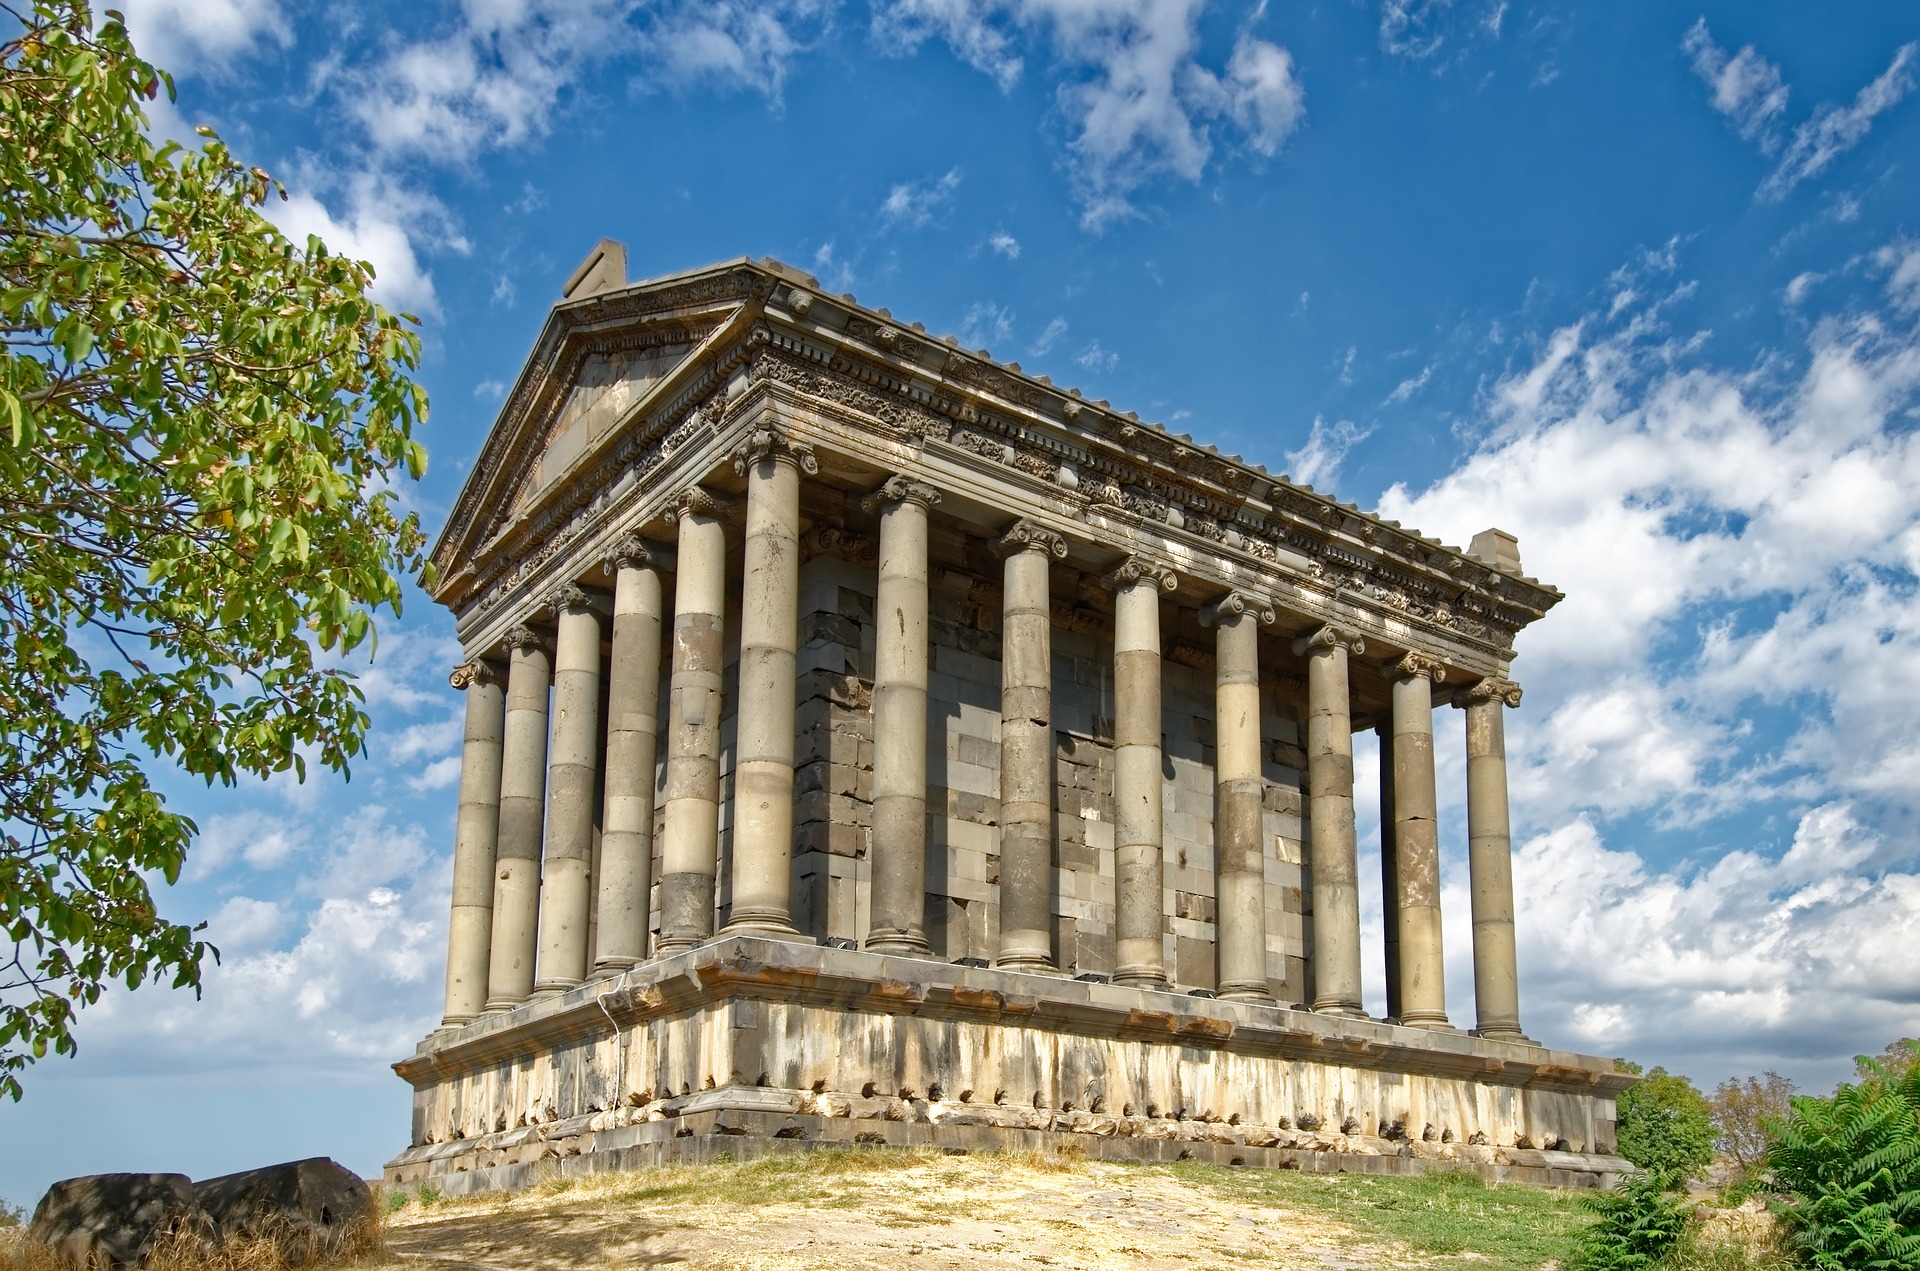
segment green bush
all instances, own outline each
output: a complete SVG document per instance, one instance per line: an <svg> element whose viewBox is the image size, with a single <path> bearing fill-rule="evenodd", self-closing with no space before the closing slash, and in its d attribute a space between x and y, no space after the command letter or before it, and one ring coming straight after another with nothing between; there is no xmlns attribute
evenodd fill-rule
<svg viewBox="0 0 1920 1271"><path fill-rule="evenodd" d="M1576 1271L1640 1271L1654 1266L1676 1246L1685 1231L1691 1207L1683 1195L1674 1193L1680 1181L1676 1175L1660 1171L1643 1171L1628 1176L1617 1190L1597 1192L1579 1197L1582 1206L1598 1214L1598 1220L1581 1234L1579 1246L1570 1266Z"/></svg>
<svg viewBox="0 0 1920 1271"><path fill-rule="evenodd" d="M1901 1072L1871 1060L1861 1060L1865 1079L1856 1085L1842 1084L1830 1098L1795 1097L1790 1118L1775 1127L1776 1140L1766 1155L1771 1184L1782 1196L1774 1210L1794 1229L1798 1245L1810 1262L1824 1271L1920 1271L1920 1063L1909 1062Z"/></svg>
<svg viewBox="0 0 1920 1271"><path fill-rule="evenodd" d="M1696 1175L1712 1161L1716 1134L1708 1101L1687 1077L1667 1073L1663 1067L1655 1067L1621 1095L1617 1103L1617 1152L1644 1171L1672 1176L1679 1182ZM1625 1070L1639 1074L1639 1065L1618 1061Z"/></svg>

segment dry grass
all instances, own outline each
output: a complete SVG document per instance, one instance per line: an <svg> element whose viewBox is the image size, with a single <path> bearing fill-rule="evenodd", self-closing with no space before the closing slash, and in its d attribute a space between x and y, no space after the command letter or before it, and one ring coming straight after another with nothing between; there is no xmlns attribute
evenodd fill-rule
<svg viewBox="0 0 1920 1271"><path fill-rule="evenodd" d="M290 1271L295 1268L366 1266L384 1261L386 1254L385 1222L380 1204L373 1205L369 1212L327 1241L295 1230L283 1221L269 1221L254 1231L213 1245L199 1226L183 1225L170 1229L155 1242L145 1261L146 1271ZM25 1226L0 1229L0 1271L76 1271L75 1263L58 1251L30 1239Z"/></svg>

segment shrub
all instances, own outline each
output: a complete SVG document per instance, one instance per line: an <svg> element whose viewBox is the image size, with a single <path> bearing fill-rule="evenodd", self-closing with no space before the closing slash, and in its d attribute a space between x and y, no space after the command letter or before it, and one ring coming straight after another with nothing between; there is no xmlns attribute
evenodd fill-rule
<svg viewBox="0 0 1920 1271"><path fill-rule="evenodd" d="M1863 1082L1839 1086L1830 1098L1802 1097L1793 1099L1791 1117L1776 1126L1776 1140L1766 1156L1772 1185L1783 1196L1774 1210L1795 1230L1797 1245L1812 1264L1826 1271L1920 1271L1920 1063L1909 1063L1900 1074L1874 1060L1862 1059Z"/></svg>
<svg viewBox="0 0 1920 1271"><path fill-rule="evenodd" d="M1652 1267L1675 1247L1686 1229L1691 1205L1674 1191L1681 1181L1674 1173L1642 1170L1626 1177L1618 1189L1581 1196L1580 1204L1598 1215L1598 1220L1581 1234L1579 1246L1571 1264L1575 1271L1638 1271Z"/></svg>
<svg viewBox="0 0 1920 1271"><path fill-rule="evenodd" d="M1667 1073L1663 1067L1655 1067L1619 1097L1617 1107L1617 1151L1644 1171L1672 1176L1676 1184L1699 1173L1712 1160L1715 1135L1709 1103L1688 1077ZM1638 1073L1639 1066L1621 1061L1625 1070Z"/></svg>
<svg viewBox="0 0 1920 1271"><path fill-rule="evenodd" d="M1729 1158L1743 1177L1763 1164L1772 1136L1769 1125L1785 1119L1790 1113L1795 1087L1791 1080L1775 1072L1768 1071L1758 1077L1730 1078L1716 1086L1709 1102L1719 1150Z"/></svg>

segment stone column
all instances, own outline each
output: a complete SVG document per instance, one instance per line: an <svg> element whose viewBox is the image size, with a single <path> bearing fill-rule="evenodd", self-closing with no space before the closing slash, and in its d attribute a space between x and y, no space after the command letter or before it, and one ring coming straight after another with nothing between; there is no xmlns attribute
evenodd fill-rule
<svg viewBox="0 0 1920 1271"><path fill-rule="evenodd" d="M1485 679L1454 699L1465 710L1468 799L1469 844L1477 1030L1480 1036L1525 1040L1520 1025L1503 709L1520 704L1521 687L1503 679Z"/></svg>
<svg viewBox="0 0 1920 1271"><path fill-rule="evenodd" d="M455 846L443 1027L458 1025L479 1016L486 1008L494 884L493 877L498 837L505 702L504 677L496 664L477 658L455 668L449 678L450 685L465 692L465 722Z"/></svg>
<svg viewBox="0 0 1920 1271"><path fill-rule="evenodd" d="M1275 621L1274 609L1257 599L1236 591L1200 611L1201 623L1216 628L1216 807L1214 836L1218 994L1225 999L1273 1002L1267 974L1265 861L1262 808L1264 785L1262 772L1258 658L1259 625Z"/></svg>
<svg viewBox="0 0 1920 1271"><path fill-rule="evenodd" d="M1166 989L1162 781L1162 656L1159 593L1176 589L1179 581L1171 569L1132 556L1101 580L1115 591L1114 673L1116 962L1115 983L1150 989Z"/></svg>
<svg viewBox="0 0 1920 1271"><path fill-rule="evenodd" d="M696 486L680 496L671 509L679 524L662 855L661 926L657 949L661 954L692 947L712 936L718 846L719 768L726 548L724 516L732 506Z"/></svg>
<svg viewBox="0 0 1920 1271"><path fill-rule="evenodd" d="M1015 970L1052 971L1052 932L1054 749L1051 721L1050 563L1067 555L1064 538L1023 518L994 543L1004 557L1002 670L1003 674L1000 783L1001 817L1000 899L1001 933L996 965Z"/></svg>
<svg viewBox="0 0 1920 1271"><path fill-rule="evenodd" d="M620 970L647 957L663 617L663 569L666 553L637 535L627 535L617 543L605 561L614 577L612 652L609 672L604 812L597 900L596 968Z"/></svg>
<svg viewBox="0 0 1920 1271"><path fill-rule="evenodd" d="M941 499L939 490L896 476L862 503L867 510L881 509L877 592L875 678L872 699L874 734L871 865L871 917L865 947L884 953L926 956L932 951L925 932L927 741L929 656L928 633L929 508Z"/></svg>
<svg viewBox="0 0 1920 1271"><path fill-rule="evenodd" d="M819 470L812 450L765 426L751 433L733 459L735 471L748 479L734 794L731 906L727 931L799 935L791 920L799 555L799 475Z"/></svg>
<svg viewBox="0 0 1920 1271"><path fill-rule="evenodd" d="M1294 652L1308 658L1309 708L1306 737L1313 906L1315 1011L1364 1018L1361 984L1357 850L1353 798L1353 775L1348 658L1365 652L1364 641L1356 634L1328 625L1294 642Z"/></svg>
<svg viewBox="0 0 1920 1271"><path fill-rule="evenodd" d="M1397 1019L1401 1015L1400 987L1397 864L1397 838L1395 832L1391 720L1375 728L1379 744L1379 791L1384 962L1384 975L1387 1018Z"/></svg>
<svg viewBox="0 0 1920 1271"><path fill-rule="evenodd" d="M1411 651L1396 664L1392 693L1394 815L1399 916L1401 1021L1408 1026L1431 1028L1449 1028L1445 1007L1444 960L1441 921L1439 859L1432 731L1432 690L1446 673L1434 658Z"/></svg>
<svg viewBox="0 0 1920 1271"><path fill-rule="evenodd" d="M540 903L540 861L544 810L551 663L545 640L524 624L509 631L505 639L510 659L504 718L497 846L486 1010L505 1010L525 1001L533 993L537 926Z"/></svg>
<svg viewBox="0 0 1920 1271"><path fill-rule="evenodd" d="M567 583L548 598L558 623L555 650L545 854L541 880L539 992L558 992L585 980L593 894L592 862L600 748L601 622L593 600L583 588Z"/></svg>

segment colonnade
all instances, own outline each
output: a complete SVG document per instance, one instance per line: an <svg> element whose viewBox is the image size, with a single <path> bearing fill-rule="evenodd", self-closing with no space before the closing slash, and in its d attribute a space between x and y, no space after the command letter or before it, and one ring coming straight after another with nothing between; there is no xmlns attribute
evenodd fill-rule
<svg viewBox="0 0 1920 1271"><path fill-rule="evenodd" d="M505 670L483 658L456 669L451 683L467 692L445 1015L450 1026L646 958L658 730L657 701L668 622L664 572L673 574L658 955L692 947L712 937L719 856L726 556L730 522L744 521L729 931L802 939L791 918L800 481L818 468L810 448L763 427L733 457L747 484L743 508L696 485L674 501L675 554L631 536L608 552L612 605L570 584L545 597L556 622L552 641L525 625L508 633ZM928 957L926 930L929 515L941 492L895 476L864 501L879 516L869 950ZM1050 565L1069 551L1060 534L1022 518L994 542L1003 567L999 942L994 964L1012 971L1052 972L1054 769ZM1102 578L1114 594L1115 982L1166 989L1160 597L1179 581L1165 565L1134 555ZM1259 679L1260 630L1277 619L1268 601L1236 590L1200 611L1216 642L1215 892L1218 996L1269 1004ZM1382 725L1383 877L1388 889L1389 1014L1412 1026L1446 1027L1431 715L1443 665L1415 651L1392 666L1391 722ZM1349 662L1366 651L1358 634L1328 624L1292 642L1307 664L1306 774L1313 912L1313 1010L1363 1016ZM1520 693L1504 680L1478 680L1450 699L1465 710L1477 1032L1520 1038L1502 712ZM612 654L602 686L603 608L610 608Z"/></svg>

